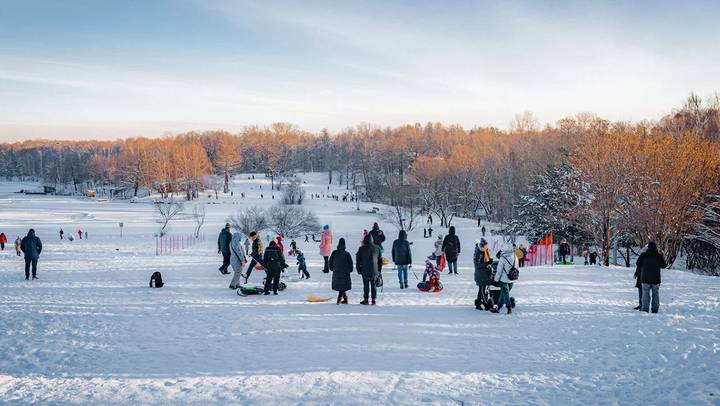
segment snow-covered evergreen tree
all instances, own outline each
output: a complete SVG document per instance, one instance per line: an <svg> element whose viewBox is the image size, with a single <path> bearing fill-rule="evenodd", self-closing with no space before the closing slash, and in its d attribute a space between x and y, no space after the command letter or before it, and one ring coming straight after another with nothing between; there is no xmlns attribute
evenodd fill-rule
<svg viewBox="0 0 720 406"><path fill-rule="evenodd" d="M539 241L549 233L553 233L556 239L565 238L572 242L585 242L589 240L589 236L586 230L587 214L584 207L590 199L580 180L578 171L568 163L562 163L557 165L550 166L542 173L533 177L528 189L528 194L520 196L521 203L516 206L518 217L510 223L509 230L515 234L525 235L532 242Z"/></svg>

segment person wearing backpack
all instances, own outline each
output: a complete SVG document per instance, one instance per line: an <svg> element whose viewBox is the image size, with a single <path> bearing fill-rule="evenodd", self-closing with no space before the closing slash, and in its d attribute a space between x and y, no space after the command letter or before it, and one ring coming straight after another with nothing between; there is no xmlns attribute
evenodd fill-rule
<svg viewBox="0 0 720 406"><path fill-rule="evenodd" d="M348 304L347 291L351 290L352 286L351 275L353 268L353 261L350 253L346 252L346 244L344 238L340 238L336 250L332 252L329 261L330 270L333 274L332 277L332 289L338 292L337 304Z"/></svg>
<svg viewBox="0 0 720 406"><path fill-rule="evenodd" d="M376 282L379 275L381 257L379 247L373 243L373 238L369 234L364 237L362 246L358 250L356 254L356 268L358 273L362 275L364 291L363 292L363 300L359 304L366 305L370 304L367 299L371 298L371 304L376 305L377 289Z"/></svg>
<svg viewBox="0 0 720 406"><path fill-rule="evenodd" d="M460 246L460 240L456 234L456 230L454 226L450 226L448 234L443 241L442 250L445 254L448 266L449 274L458 274L457 269L457 260L459 255L461 251Z"/></svg>
<svg viewBox="0 0 720 406"><path fill-rule="evenodd" d="M408 288L408 267L412 262L412 257L410 244L407 240L407 234L405 230L400 230L398 237L393 243L392 250L392 259L396 266L397 266L398 278L401 289Z"/></svg>
<svg viewBox="0 0 720 406"><path fill-rule="evenodd" d="M240 279L242 275L243 268L247 263L246 253L241 243L242 235L238 232L233 233L230 245L230 265L232 266L234 273L233 278L229 286L230 289L236 289L240 287Z"/></svg>
<svg viewBox="0 0 720 406"><path fill-rule="evenodd" d="M510 299L510 294L514 282L517 278L517 274L519 266L519 261L512 248L508 246L504 246L496 255L498 262L497 270L493 280L500 283L501 290L498 302L490 311L498 314L503 305L507 307L507 314L512 314L512 307Z"/></svg>
<svg viewBox="0 0 720 406"><path fill-rule="evenodd" d="M263 260L266 271L266 278L264 288L264 295L269 295L272 288L273 295L277 295L279 284L280 275L283 269L287 267L284 256L278 245L277 245L275 241L271 241L264 253Z"/></svg>

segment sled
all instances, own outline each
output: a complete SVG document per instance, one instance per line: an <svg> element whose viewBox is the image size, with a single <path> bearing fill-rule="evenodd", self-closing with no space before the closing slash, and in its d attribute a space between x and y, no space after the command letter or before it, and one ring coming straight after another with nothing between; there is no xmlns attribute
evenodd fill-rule
<svg viewBox="0 0 720 406"><path fill-rule="evenodd" d="M238 295L243 297L251 295L260 295L264 293L264 289L263 287L255 286L240 286L242 287L238 288L236 292Z"/></svg>
<svg viewBox="0 0 720 406"><path fill-rule="evenodd" d="M332 297L326 298L317 297L313 296L311 296L307 298L307 301L312 303L327 302L333 300L333 298Z"/></svg>

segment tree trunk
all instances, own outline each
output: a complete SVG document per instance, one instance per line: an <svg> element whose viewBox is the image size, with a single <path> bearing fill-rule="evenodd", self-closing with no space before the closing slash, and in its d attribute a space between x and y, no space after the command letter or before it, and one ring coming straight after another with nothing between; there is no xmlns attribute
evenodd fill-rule
<svg viewBox="0 0 720 406"><path fill-rule="evenodd" d="M224 178L223 193L227 194L229 191L229 175L227 167L225 167L224 172Z"/></svg>
<svg viewBox="0 0 720 406"><path fill-rule="evenodd" d="M602 241L603 263L606 267L610 265L610 251L611 247L610 234L610 230L609 219L603 219L602 232Z"/></svg>

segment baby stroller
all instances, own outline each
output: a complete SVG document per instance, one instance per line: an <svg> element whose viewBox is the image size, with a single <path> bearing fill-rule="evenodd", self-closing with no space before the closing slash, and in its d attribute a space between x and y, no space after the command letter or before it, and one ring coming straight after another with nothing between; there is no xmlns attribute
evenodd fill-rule
<svg viewBox="0 0 720 406"><path fill-rule="evenodd" d="M485 310L488 310L493 307L494 304L498 303L501 291L500 287L500 283L494 281L495 275L497 271L498 261L494 260L491 266L492 270L492 285L488 287L489 297L489 301L488 305ZM510 301L511 308L515 309L515 298L511 296Z"/></svg>
<svg viewBox="0 0 720 406"><path fill-rule="evenodd" d="M443 286L440 280L440 270L433 265L432 261L428 258L425 263L426 266L425 269L422 282L418 283L417 287L420 291L425 292L433 292L437 293L443 291Z"/></svg>

